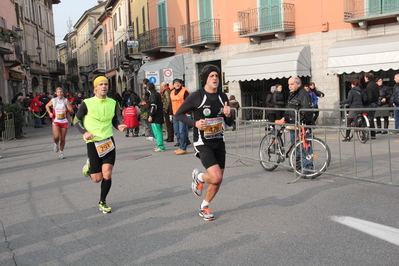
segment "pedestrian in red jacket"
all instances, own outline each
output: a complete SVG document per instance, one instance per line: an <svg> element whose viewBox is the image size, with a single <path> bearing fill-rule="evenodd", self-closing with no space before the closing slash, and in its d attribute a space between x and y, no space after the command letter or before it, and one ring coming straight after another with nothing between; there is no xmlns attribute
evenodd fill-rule
<svg viewBox="0 0 399 266"><path fill-rule="evenodd" d="M30 109L34 112L34 127L37 128L41 128L43 127L41 121L40 114L41 108L40 108L43 104L40 100L41 93L36 93L36 95L32 100L30 105Z"/></svg>
<svg viewBox="0 0 399 266"><path fill-rule="evenodd" d="M134 107L133 108L132 103L129 103L127 108L124 109L122 113L123 117L123 125L124 123L127 127L127 129L125 135L127 137L129 137L129 132L131 131L133 137L138 136L138 130L135 131L134 129L139 127L140 123L139 122L139 111L138 107Z"/></svg>

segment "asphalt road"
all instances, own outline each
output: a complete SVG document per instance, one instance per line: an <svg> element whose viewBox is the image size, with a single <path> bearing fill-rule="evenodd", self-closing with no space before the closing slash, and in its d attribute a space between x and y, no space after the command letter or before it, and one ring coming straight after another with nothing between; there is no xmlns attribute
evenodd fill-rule
<svg viewBox="0 0 399 266"><path fill-rule="evenodd" d="M197 214L202 199L195 196L190 189L191 173L194 168L202 168L199 160L193 156L192 146L189 146L189 154L177 156L173 152L173 143L166 143L167 152L153 153L154 143L143 137L126 139L123 133L115 132L117 151L117 161L114 169L113 184L107 202L114 209L112 214L102 214L97 207L101 187L82 175L81 170L86 158L86 148L82 137L74 127L69 129L64 160L60 160L53 151L51 128L47 125L41 129L29 129L27 137L21 140L7 141L0 153L4 158L0 160L0 220L1 226L0 265L206 265L399 265L399 235L398 188L326 175L313 180L300 180L293 184L286 184L294 178L282 166L271 172L264 171L259 164L251 161L234 163L235 158L228 156L224 182L217 196L210 206L216 217L215 221L205 222Z"/></svg>

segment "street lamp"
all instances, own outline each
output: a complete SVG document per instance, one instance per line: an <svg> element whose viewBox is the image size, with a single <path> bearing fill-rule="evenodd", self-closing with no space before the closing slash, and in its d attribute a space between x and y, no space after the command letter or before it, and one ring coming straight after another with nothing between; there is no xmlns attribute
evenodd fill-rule
<svg viewBox="0 0 399 266"><path fill-rule="evenodd" d="M13 30L16 31L19 37L21 38L21 37L23 30L23 29L18 26Z"/></svg>
<svg viewBox="0 0 399 266"><path fill-rule="evenodd" d="M42 48L39 46L35 48L37 49L36 50L39 57L40 57L40 56L42 52Z"/></svg>

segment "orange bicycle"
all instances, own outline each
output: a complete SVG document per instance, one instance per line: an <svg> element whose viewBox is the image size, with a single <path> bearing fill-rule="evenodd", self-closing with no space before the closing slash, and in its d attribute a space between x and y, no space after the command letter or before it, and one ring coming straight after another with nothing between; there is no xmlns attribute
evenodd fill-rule
<svg viewBox="0 0 399 266"><path fill-rule="evenodd" d="M259 151L260 163L263 168L268 171L272 171L277 168L280 163L285 161L286 158L289 158L289 164L296 174L301 177L313 179L321 175L329 166L331 159L331 153L327 144L322 140L313 136L310 130L300 126L299 136L291 147L286 151L283 139L283 135L286 130L286 126L282 123L278 129L268 132L261 141ZM274 122L278 123L281 121L277 120Z"/></svg>

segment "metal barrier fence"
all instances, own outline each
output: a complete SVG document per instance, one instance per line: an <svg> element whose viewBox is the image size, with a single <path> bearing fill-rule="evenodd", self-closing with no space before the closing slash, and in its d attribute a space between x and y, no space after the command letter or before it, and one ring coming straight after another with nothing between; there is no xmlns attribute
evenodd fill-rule
<svg viewBox="0 0 399 266"><path fill-rule="evenodd" d="M12 113L8 113L6 114L5 125L5 131L3 131L2 137L3 141L10 140L15 138L15 133L14 118L14 114Z"/></svg>
<svg viewBox="0 0 399 266"><path fill-rule="evenodd" d="M317 109L320 113L319 119L325 115L329 117L336 116L336 124L305 126L312 129L314 135L326 142L331 151L331 162L327 170L318 178L323 178L323 175L337 176L395 186L399 186L399 176L395 173L399 173L399 130L394 130L394 124L391 122L388 129L375 129L379 131L386 131L388 134L380 134L376 135L376 139L370 139L364 144L360 143L356 136L349 142L342 142L343 137L341 133L342 130L351 129L346 126L345 114L348 109ZM259 148L261 140L266 133L265 128L275 123L267 121L267 110L275 110L271 108L244 107L239 110L236 122L236 128L233 132L232 128L226 130L225 134L226 148L227 154L235 156L235 163L244 163L248 160L260 163L259 155ZM275 171L279 171L284 170L289 167L287 160L283 163ZM240 118L249 116L245 112L256 114L256 119L245 120ZM374 111L377 109L363 108L361 109L350 109L357 111ZM288 143L289 134L284 134L284 143ZM316 111L313 109L301 109L300 112L311 111ZM394 108L378 108L378 110L394 110ZM365 128L371 135L371 129ZM297 111L296 115L301 115ZM261 164L258 169L262 169ZM266 170L264 174L269 174ZM287 176L292 174L287 172ZM282 109L285 110L294 110L292 109Z"/></svg>

